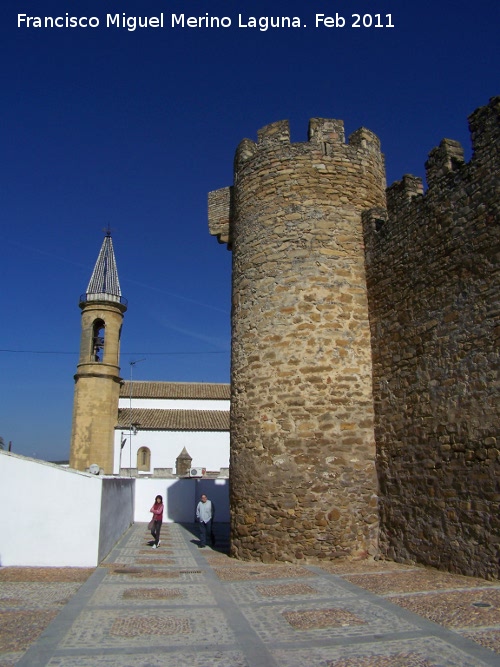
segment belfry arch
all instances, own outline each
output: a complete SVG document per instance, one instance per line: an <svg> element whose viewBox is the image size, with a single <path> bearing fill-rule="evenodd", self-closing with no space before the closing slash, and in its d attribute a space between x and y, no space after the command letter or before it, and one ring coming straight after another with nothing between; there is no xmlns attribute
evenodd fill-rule
<svg viewBox="0 0 500 667"><path fill-rule="evenodd" d="M105 338L105 322L99 318L94 321L92 329L92 343L91 356L92 360L99 363L103 361L104 354Z"/></svg>

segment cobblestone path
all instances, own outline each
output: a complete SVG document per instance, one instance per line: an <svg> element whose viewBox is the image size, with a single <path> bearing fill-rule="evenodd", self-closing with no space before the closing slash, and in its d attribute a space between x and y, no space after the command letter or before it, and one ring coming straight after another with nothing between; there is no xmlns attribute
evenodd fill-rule
<svg viewBox="0 0 500 667"><path fill-rule="evenodd" d="M71 568L0 568L0 667L269 667L473 667L500 666L500 582L492 582L387 562L346 562L300 565L245 563L227 558L227 526L217 525L217 548L198 549L196 527L164 523L160 549L151 549L145 524L134 524L98 569L88 571Z"/></svg>

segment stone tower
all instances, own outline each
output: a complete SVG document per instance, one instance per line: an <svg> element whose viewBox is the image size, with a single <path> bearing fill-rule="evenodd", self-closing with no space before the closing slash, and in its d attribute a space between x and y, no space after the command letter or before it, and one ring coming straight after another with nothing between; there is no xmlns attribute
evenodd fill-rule
<svg viewBox="0 0 500 667"><path fill-rule="evenodd" d="M344 555L363 557L377 552L378 523L371 357L361 215L364 210L385 206L385 171L378 138L364 127L353 133L346 144L341 120L311 119L308 143L290 143L288 122L282 121L263 128L258 134L258 143L244 139L236 151L233 186L209 194L209 231L233 250L232 301L231 507L232 555L267 562L313 557L328 558Z"/></svg>
<svg viewBox="0 0 500 667"><path fill-rule="evenodd" d="M80 307L82 311L82 326L79 362L76 373L70 458L70 467L80 470L86 470L94 463L106 474L113 473L113 449L114 427L117 419L120 383L119 352L123 315L127 308L126 303L121 294L111 236L109 231L104 240L86 292L80 298Z"/></svg>

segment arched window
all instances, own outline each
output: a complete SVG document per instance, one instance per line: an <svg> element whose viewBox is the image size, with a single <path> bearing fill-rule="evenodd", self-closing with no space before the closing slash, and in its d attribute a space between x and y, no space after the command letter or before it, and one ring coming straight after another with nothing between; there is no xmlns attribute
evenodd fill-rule
<svg viewBox="0 0 500 667"><path fill-rule="evenodd" d="M151 454L149 448L145 447L141 447L137 453L137 471L150 471L151 459Z"/></svg>
<svg viewBox="0 0 500 667"><path fill-rule="evenodd" d="M105 325L104 320L98 319L93 323L92 346L92 360L96 362L102 362L104 353L105 331Z"/></svg>

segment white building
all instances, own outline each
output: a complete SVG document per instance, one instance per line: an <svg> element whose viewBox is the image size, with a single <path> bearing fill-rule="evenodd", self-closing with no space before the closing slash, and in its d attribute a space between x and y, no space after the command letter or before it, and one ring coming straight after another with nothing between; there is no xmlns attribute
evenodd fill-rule
<svg viewBox="0 0 500 667"><path fill-rule="evenodd" d="M128 476L143 476L166 477L191 475L197 477L227 477L229 466L229 429L230 385L210 383L142 382L125 382L121 385L117 421L114 438L114 462L113 473Z"/></svg>

